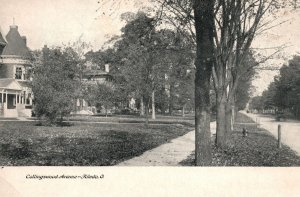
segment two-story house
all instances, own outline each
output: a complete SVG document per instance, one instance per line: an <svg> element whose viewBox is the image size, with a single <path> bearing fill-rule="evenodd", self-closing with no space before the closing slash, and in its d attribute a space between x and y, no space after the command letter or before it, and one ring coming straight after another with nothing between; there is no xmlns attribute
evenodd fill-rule
<svg viewBox="0 0 300 197"><path fill-rule="evenodd" d="M105 84L109 86L111 86L112 77L109 72L109 65L107 64L102 68L90 62L87 62L85 66L86 66L86 70L83 73L82 79L81 83L83 88L87 88L92 85L93 86L97 85L98 84ZM97 109L97 107L92 105L83 99L77 99L76 106L76 108L73 114L88 114L93 115L91 114L95 114L101 109Z"/></svg>
<svg viewBox="0 0 300 197"><path fill-rule="evenodd" d="M32 57L29 48L27 47L26 38L25 36L21 36L18 31L18 26L12 25L4 39L0 31L0 117L31 117L32 99L32 92L30 86L31 77L32 61Z"/></svg>

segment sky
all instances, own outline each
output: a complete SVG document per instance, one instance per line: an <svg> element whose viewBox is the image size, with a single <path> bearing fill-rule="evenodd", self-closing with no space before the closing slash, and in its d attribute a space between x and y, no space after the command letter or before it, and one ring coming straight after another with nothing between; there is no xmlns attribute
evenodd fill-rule
<svg viewBox="0 0 300 197"><path fill-rule="evenodd" d="M295 55L300 55L300 11L287 10L277 13L277 18L269 18L265 20L273 20L273 25L279 24L283 22L282 24L270 29L263 34L258 36L253 42L252 47L256 49L257 52L264 54L267 56L274 53L274 47L285 45L283 49L268 61L261 65L263 67L279 67L286 63ZM256 91L253 95L258 95L262 93L262 91L266 89L270 83L274 78L274 76L279 74L279 71L269 71L259 71L259 74L256 80L253 81L253 85L256 87ZM271 49L264 49L269 48Z"/></svg>
<svg viewBox="0 0 300 197"><path fill-rule="evenodd" d="M19 28L19 32L27 37L28 46L32 49L37 49L41 48L46 44L50 46L56 45L60 45L63 43L74 42L81 37L83 40L92 44L95 50L99 49L103 43L107 39L106 35L120 34L120 28L125 24L119 21L119 17L120 13L128 11L136 11L137 9L133 1L129 1L129 3L124 3L124 5L112 4L110 0L109 2L104 4L103 3L99 4L97 0L14 0L0 0L1 3L0 10L1 15L0 20L1 33L5 35L9 30L9 26L13 24L13 18L15 18L15 23ZM119 11L117 13L112 11L114 9Z"/></svg>
<svg viewBox="0 0 300 197"><path fill-rule="evenodd" d="M44 45L53 46L75 42L80 38L84 41L92 45L93 50L97 50L101 48L103 44L110 36L120 34L120 30L125 23L120 21L120 14L124 12L135 12L141 7L146 5L147 0L123 0L121 4L112 2L112 0L18 0L0 0L1 5L0 8L0 26L2 34L6 35L9 30L9 26L15 21L15 25L18 25L20 34L27 37L28 48L34 49L41 49ZM281 21L288 21L283 24L269 30L255 39L253 46L255 48L271 48L285 44L287 47L276 58L266 62L264 66L276 66L281 65L294 55L300 52L300 12L286 11L278 12L277 20L273 24L279 23ZM278 71L261 71L257 78L253 83L256 88L255 95L260 94L269 84ZM272 53L272 50L266 50L256 49L258 52L266 55ZM101 2L106 1L106 3Z"/></svg>

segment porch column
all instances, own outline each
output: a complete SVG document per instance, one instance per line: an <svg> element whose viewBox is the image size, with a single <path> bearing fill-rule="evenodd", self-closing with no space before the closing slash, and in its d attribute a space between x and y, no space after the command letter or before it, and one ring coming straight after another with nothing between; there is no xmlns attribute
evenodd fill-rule
<svg viewBox="0 0 300 197"><path fill-rule="evenodd" d="M7 104L8 102L8 91L6 89L6 99L5 100Z"/></svg>
<svg viewBox="0 0 300 197"><path fill-rule="evenodd" d="M4 95L4 90L2 90L1 93L1 100L0 107L1 111L0 112L0 116L3 116L4 114L4 105L3 100L4 96L3 93Z"/></svg>
<svg viewBox="0 0 300 197"><path fill-rule="evenodd" d="M23 104L26 104L26 94L24 90L23 95Z"/></svg>

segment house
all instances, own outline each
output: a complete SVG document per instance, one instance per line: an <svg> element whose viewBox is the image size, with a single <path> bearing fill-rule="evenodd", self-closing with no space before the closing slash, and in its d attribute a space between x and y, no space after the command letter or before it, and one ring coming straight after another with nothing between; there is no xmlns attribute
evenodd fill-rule
<svg viewBox="0 0 300 197"><path fill-rule="evenodd" d="M86 70L83 72L82 81L82 83L81 81L83 87L87 88L92 85L103 84L111 85L112 77L109 72L109 65L107 64L102 68L90 62L87 62L85 66L86 66ZM101 110L87 102L86 100L82 99L77 99L76 104L76 108L75 112L72 113L75 114L91 114L89 115L95 114Z"/></svg>
<svg viewBox="0 0 300 197"><path fill-rule="evenodd" d="M109 73L109 66L110 65L106 64L104 69L100 69L99 67L93 66L87 66L87 68L84 72L83 77L83 82L86 84L95 84L99 83L101 84L109 82L111 82L112 78L112 77ZM86 64L90 64L89 62Z"/></svg>
<svg viewBox="0 0 300 197"><path fill-rule="evenodd" d="M30 87L31 80L32 58L30 51L27 45L26 37L19 34L18 30L18 26L12 24L8 33L4 38L0 31L0 117L31 117L32 101L32 91Z"/></svg>

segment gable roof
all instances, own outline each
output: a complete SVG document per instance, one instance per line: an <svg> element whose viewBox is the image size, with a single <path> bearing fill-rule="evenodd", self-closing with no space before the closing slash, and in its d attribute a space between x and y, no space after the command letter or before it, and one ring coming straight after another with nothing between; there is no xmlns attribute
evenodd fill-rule
<svg viewBox="0 0 300 197"><path fill-rule="evenodd" d="M6 42L3 37L1 33L1 30L0 32L0 45L5 46L6 44Z"/></svg>
<svg viewBox="0 0 300 197"><path fill-rule="evenodd" d="M6 36L7 44L4 49L2 55L9 55L20 56L30 58L31 56L30 50L29 49L26 45L25 41L24 40L21 36L18 31L18 26L14 25L9 27L11 28Z"/></svg>
<svg viewBox="0 0 300 197"><path fill-rule="evenodd" d="M20 85L15 79L10 79L6 78L8 79L0 79L0 88L6 89L17 90L22 90L21 86Z"/></svg>

